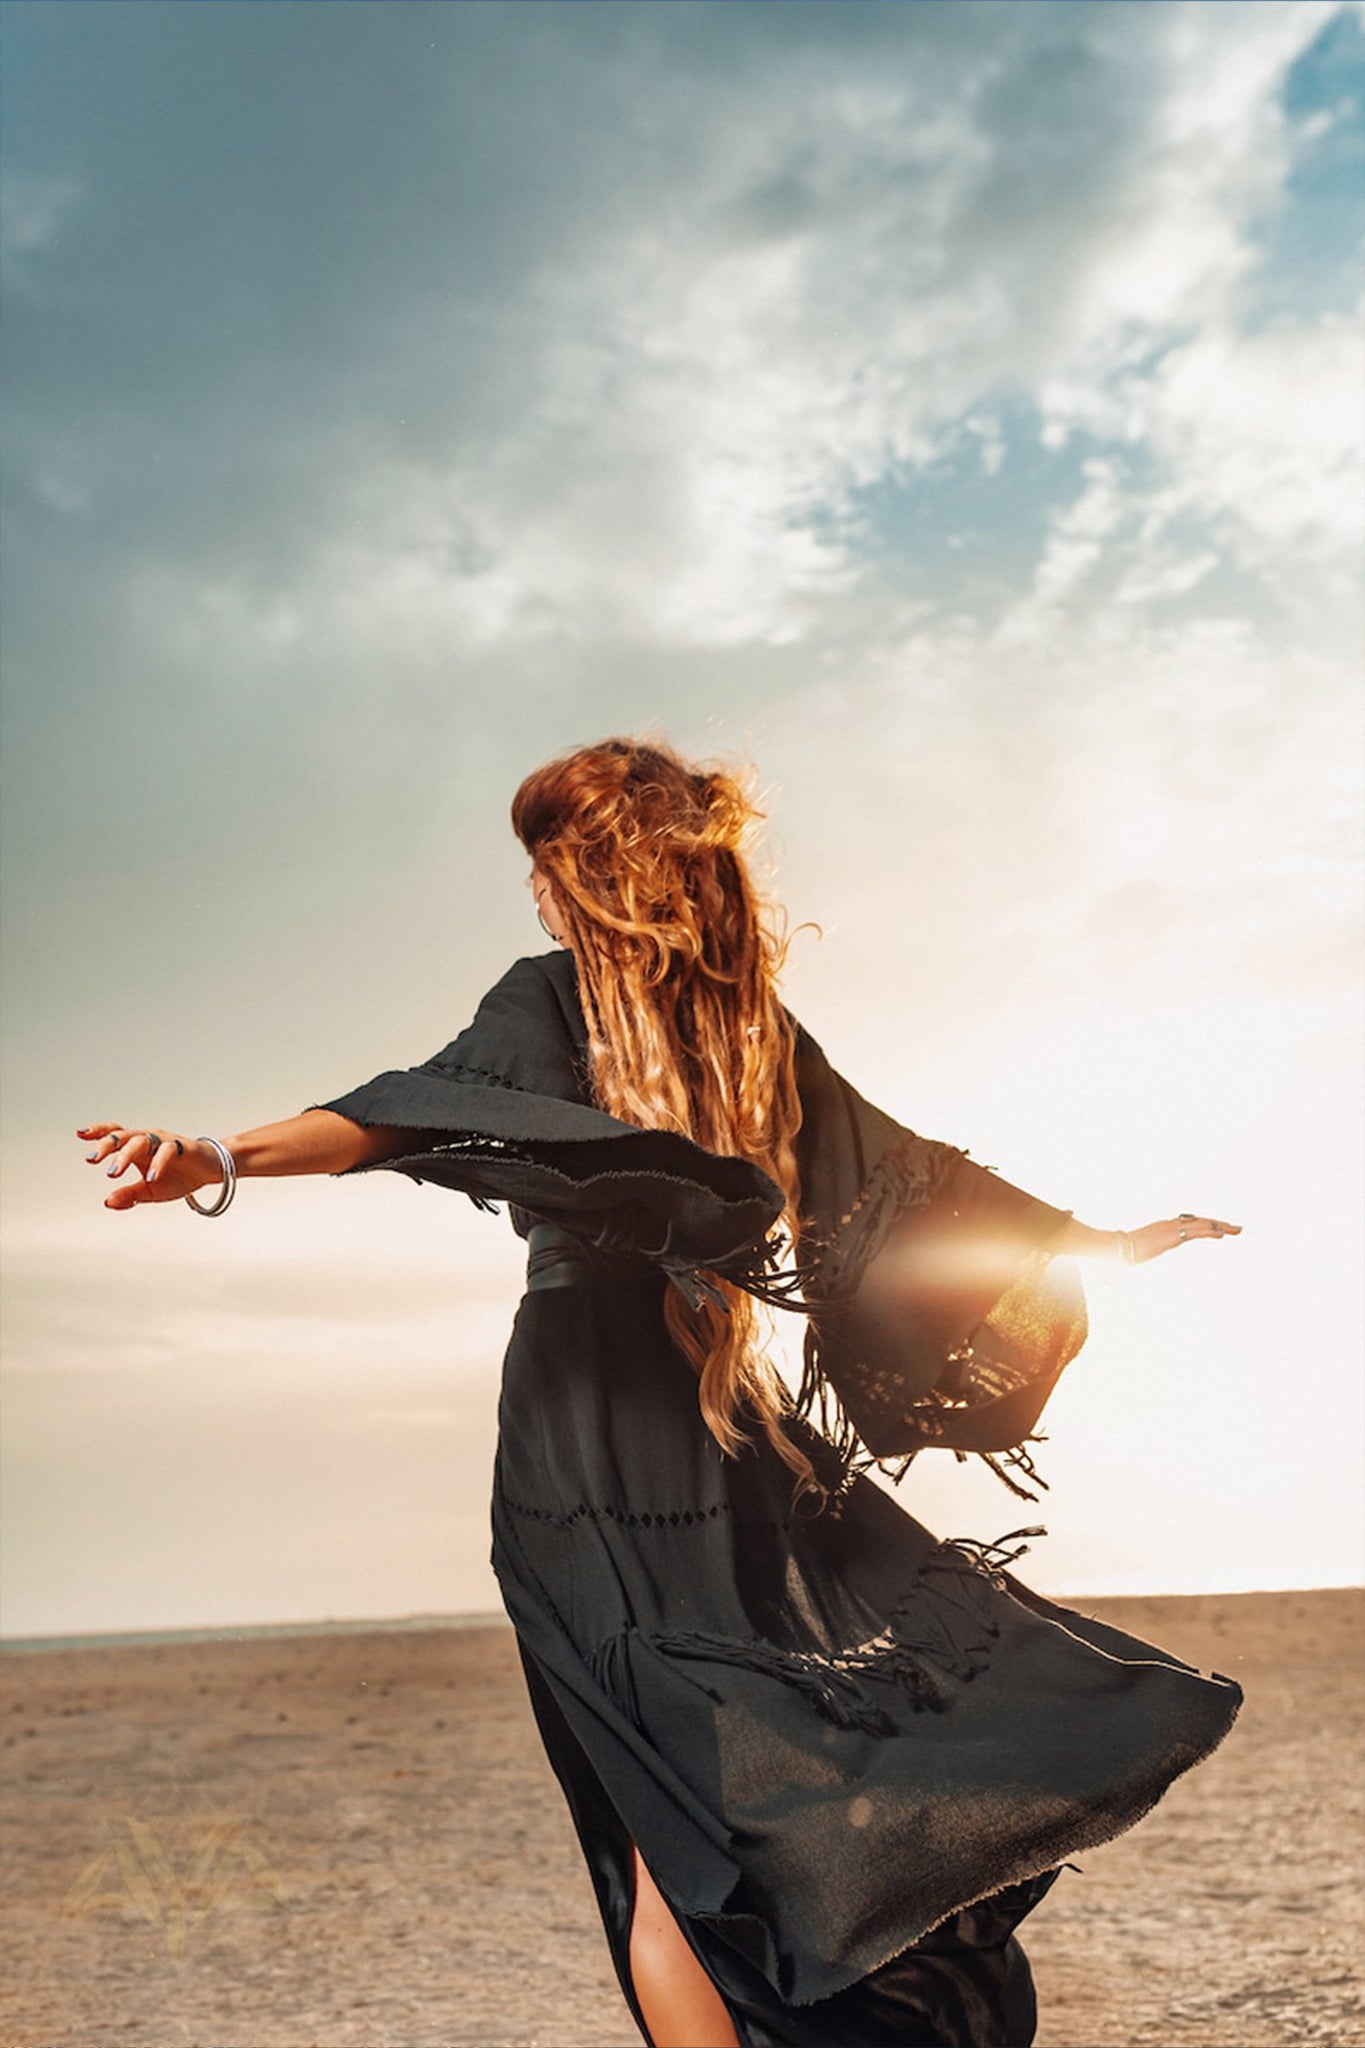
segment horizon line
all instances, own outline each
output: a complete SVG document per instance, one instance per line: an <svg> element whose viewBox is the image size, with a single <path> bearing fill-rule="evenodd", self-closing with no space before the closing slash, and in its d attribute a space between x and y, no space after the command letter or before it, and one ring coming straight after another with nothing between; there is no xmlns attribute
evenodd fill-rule
<svg viewBox="0 0 1365 2048"><path fill-rule="evenodd" d="M472 1630L482 1628L511 1629L512 1623L500 1609L472 1613L440 1614L423 1613L396 1617L316 1620L50 1635L0 1636L0 1656L129 1647L183 1646L188 1644L335 1636ZM1283 1598L1322 1593L1365 1592L1365 1583L1349 1581L1332 1584L1188 1591L1135 1590L1048 1595L1060 1605L1127 1599L1174 1601L1209 1599L1234 1600L1268 1597Z"/></svg>

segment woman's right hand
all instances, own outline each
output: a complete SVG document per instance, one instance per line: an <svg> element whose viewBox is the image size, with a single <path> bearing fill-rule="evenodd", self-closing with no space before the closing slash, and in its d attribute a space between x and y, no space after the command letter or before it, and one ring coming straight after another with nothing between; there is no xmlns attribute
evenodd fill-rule
<svg viewBox="0 0 1365 2048"><path fill-rule="evenodd" d="M222 1164L215 1150L206 1142L147 1127L131 1127L103 1121L78 1129L77 1137L94 1143L86 1158L90 1164L107 1163L108 1176L118 1180L132 1165L141 1177L113 1190L103 1205L112 1210L128 1210L140 1204L178 1200L205 1187L222 1182Z"/></svg>

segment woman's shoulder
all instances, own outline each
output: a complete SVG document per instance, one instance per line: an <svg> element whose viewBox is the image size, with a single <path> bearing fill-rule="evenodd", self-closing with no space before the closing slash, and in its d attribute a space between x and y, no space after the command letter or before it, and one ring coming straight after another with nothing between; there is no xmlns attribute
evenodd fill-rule
<svg viewBox="0 0 1365 2048"><path fill-rule="evenodd" d="M576 1097L582 1093L581 1059L587 1043L572 956L558 952L517 958L482 999L469 1026L427 1066L547 1094Z"/></svg>
<svg viewBox="0 0 1365 2048"><path fill-rule="evenodd" d="M587 1041L579 995L575 964L571 953L557 949L552 953L524 956L515 960L479 1003L470 1031L489 1023L500 1029L532 1032L545 1029L567 1030L572 1039Z"/></svg>
<svg viewBox="0 0 1365 2048"><path fill-rule="evenodd" d="M513 963L504 979L528 990L551 990L558 1005L576 1017L581 1018L576 963L572 953L567 947L557 947L550 952L522 957Z"/></svg>

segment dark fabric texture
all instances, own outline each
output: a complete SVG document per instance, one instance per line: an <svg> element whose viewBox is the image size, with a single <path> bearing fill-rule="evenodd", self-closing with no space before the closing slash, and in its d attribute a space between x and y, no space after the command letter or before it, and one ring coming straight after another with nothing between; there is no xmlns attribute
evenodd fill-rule
<svg viewBox="0 0 1365 2048"><path fill-rule="evenodd" d="M733 1253L742 1265L776 1212L776 1192L755 1169L601 1118L588 1105L572 960L563 954L517 963L454 1046L409 1075L390 1074L328 1105L363 1122L405 1125L425 1134L397 1169L515 1203L533 1267L505 1361L493 1503L493 1560L518 1637L541 1730L578 1828L627 1998L632 1839L730 2008L745 2046L1021 2048L1033 2038L1033 1988L1013 1931L1064 1858L1125 1828L1223 1736L1237 1711L1239 1689L1030 1592L1008 1570L1020 1547L937 1541L800 1417L790 1427L835 1493L824 1512L793 1506L791 1474L757 1431L740 1457L725 1458L701 1421L695 1376L669 1338L662 1309L669 1280ZM896 1396L905 1415L936 1390L948 1413L983 1404L967 1353L1065 1219L943 1147L930 1152L936 1261L983 1237L987 1250L948 1281L924 1266L885 1314L913 1323ZM803 1244L812 1295L838 1304L835 1268L850 1225L923 1142L858 1098L801 1038ZM1017 1339L1031 1361L1065 1351L1076 1317L1062 1289L1049 1338ZM927 1207L902 1193L878 1206L876 1247L895 1243L898 1219ZM864 1363L869 1337L834 1322L818 1339Z"/></svg>
<svg viewBox="0 0 1365 2048"><path fill-rule="evenodd" d="M911 1133L865 1100L832 1069L808 1034L799 1034L797 1079L805 1116L797 1147L805 1219L800 1252L810 1317L804 1406L819 1406L824 1426L879 1458L910 1455L928 1445L974 1453L1011 1450L1027 1441L1062 1370L1085 1340L1085 1307L1073 1262L1049 1262L1045 1250L1070 1218L978 1165L957 1148Z"/></svg>
<svg viewBox="0 0 1365 2048"><path fill-rule="evenodd" d="M760 1241L783 1205L780 1191L748 1161L718 1157L673 1134L638 1130L589 1106L583 1061L586 1036L568 955L518 961L481 1005L472 1026L434 1058L413 1069L389 1072L323 1105L364 1125L408 1126L424 1138L411 1154L383 1164L388 1169L466 1193L481 1204L501 1199L511 1204L523 1235L530 1216L568 1224L591 1245L641 1252L678 1271L722 1264Z"/></svg>

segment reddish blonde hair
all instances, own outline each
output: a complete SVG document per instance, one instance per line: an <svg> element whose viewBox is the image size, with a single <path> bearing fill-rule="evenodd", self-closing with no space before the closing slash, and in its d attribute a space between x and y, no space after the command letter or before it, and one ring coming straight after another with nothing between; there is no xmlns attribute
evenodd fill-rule
<svg viewBox="0 0 1365 2048"><path fill-rule="evenodd" d="M516 835L551 884L577 966L596 1103L635 1126L676 1131L714 1152L752 1159L783 1189L793 1235L798 1195L794 1142L801 1116L794 1071L794 1032L775 988L787 944L754 888L742 847L761 815L737 778L718 769L690 766L664 744L611 738L553 760L527 777L513 798L512 821ZM746 1439L743 1411L754 1417L805 1488L813 1484L812 1468L782 1428L785 1391L761 1344L757 1305L743 1292L719 1280L729 1314L708 1303L693 1311L673 1289L665 1305L671 1332L698 1371L701 1413L721 1448L733 1456Z"/></svg>

